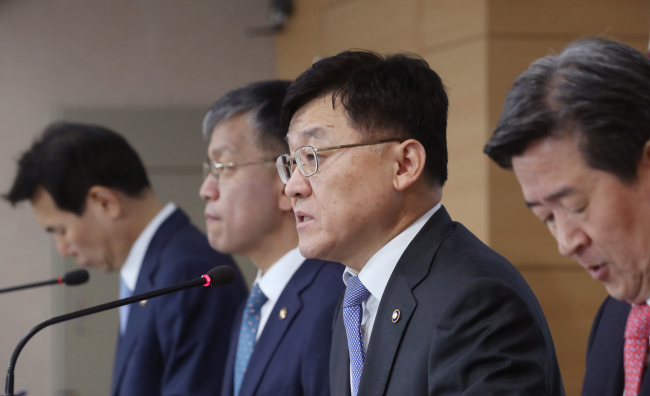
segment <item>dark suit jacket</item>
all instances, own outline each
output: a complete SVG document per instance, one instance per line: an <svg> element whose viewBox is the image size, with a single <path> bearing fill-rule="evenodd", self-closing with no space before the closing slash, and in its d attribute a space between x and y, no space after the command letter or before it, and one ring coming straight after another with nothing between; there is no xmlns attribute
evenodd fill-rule
<svg viewBox="0 0 650 396"><path fill-rule="evenodd" d="M251 356L242 384L239 396L274 396L278 395L287 396L310 395L329 396L329 379L328 370L334 311L344 289L342 277L344 268L341 264L319 260L306 260L294 274L284 289L275 305ZM239 334L245 301L240 308L232 336L221 396L233 396L234 388L234 368ZM287 311L286 319L280 319L279 313L285 307Z"/></svg>
<svg viewBox="0 0 650 396"><path fill-rule="evenodd" d="M362 396L395 395L482 395L563 395L564 391L551 335L539 304L523 277L509 262L486 246L459 223L452 222L442 206L425 225L404 252L390 278L379 305L367 351L358 394ZM332 396L350 395L349 353L341 306L338 307L335 324L330 369ZM401 311L401 318L394 324L390 318L397 308Z"/></svg>
<svg viewBox="0 0 650 396"><path fill-rule="evenodd" d="M216 252L209 245L205 236L190 223L186 215L177 209L163 222L151 241L141 267L134 294L139 294L200 277L214 267L227 264L237 270L237 279L231 285L217 289L201 287L195 287L149 300L145 305L131 304L125 335L119 337L115 360L112 396L157 396L186 395L190 396L214 395L221 385L232 325L238 307L247 294L245 284L231 257Z"/></svg>
<svg viewBox="0 0 650 396"><path fill-rule="evenodd" d="M615 300L611 297L607 297L601 306L593 323L588 343L586 366L586 371L583 384L582 395L587 396L595 395L612 396L622 396L624 388L624 368L623 364L624 342L624 334L628 315L632 304ZM639 396L650 396L650 382L647 368L643 377Z"/></svg>

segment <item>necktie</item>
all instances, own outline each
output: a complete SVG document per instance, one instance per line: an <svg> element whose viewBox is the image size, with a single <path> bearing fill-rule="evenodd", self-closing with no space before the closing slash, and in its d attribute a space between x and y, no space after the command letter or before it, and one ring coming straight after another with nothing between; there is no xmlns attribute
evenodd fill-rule
<svg viewBox="0 0 650 396"><path fill-rule="evenodd" d="M260 312L262 306L268 299L261 290L257 283L252 288L248 298L244 312L239 336L235 366L234 383L234 395L237 396L239 393L244 375L250 358L253 352L256 334L260 321Z"/></svg>
<svg viewBox="0 0 650 396"><path fill-rule="evenodd" d="M130 309L130 305L127 305L119 307L120 323L120 335L124 335L128 319ZM121 299L131 297L133 293L128 287L122 277L120 277L120 287L119 298Z"/></svg>
<svg viewBox="0 0 650 396"><path fill-rule="evenodd" d="M645 303L633 306L628 316L625 333L624 356L625 388L625 396L637 396L640 388L648 347L650 332L650 307Z"/></svg>
<svg viewBox="0 0 650 396"><path fill-rule="evenodd" d="M348 280L343 305L343 317L347 335L351 369L352 376L351 380L352 384L352 396L356 396L358 392L359 384L365 358L365 352L363 336L361 329L361 325L363 313L362 304L370 294L370 293L361 282L357 276L351 276Z"/></svg>

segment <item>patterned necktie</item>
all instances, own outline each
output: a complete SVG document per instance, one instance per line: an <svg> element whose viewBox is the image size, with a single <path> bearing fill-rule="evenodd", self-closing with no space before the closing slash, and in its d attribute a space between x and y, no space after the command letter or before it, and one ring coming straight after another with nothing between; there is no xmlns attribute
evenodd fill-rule
<svg viewBox="0 0 650 396"><path fill-rule="evenodd" d="M650 307L645 303L637 305L633 305L628 316L625 333L624 356L625 388L625 396L637 396L640 388L648 347L650 332Z"/></svg>
<svg viewBox="0 0 650 396"><path fill-rule="evenodd" d="M237 352L235 365L234 382L234 395L238 396L246 369L254 348L256 335L260 321L260 312L263 305L268 299L261 290L258 284L255 284L250 292L243 315L237 348Z"/></svg>
<svg viewBox="0 0 650 396"><path fill-rule="evenodd" d="M126 305L119 307L120 325L120 335L124 335L128 319L130 309L130 305ZM133 293L128 287L122 277L120 275L120 289L119 298L122 299L126 298L131 297Z"/></svg>
<svg viewBox="0 0 650 396"><path fill-rule="evenodd" d="M357 276L351 276L348 281L343 303L343 317L347 335L352 376L351 380L352 386L352 396L356 396L358 392L359 384L365 358L365 352L363 336L361 329L361 325L363 313L362 304L368 297L370 293L361 282Z"/></svg>

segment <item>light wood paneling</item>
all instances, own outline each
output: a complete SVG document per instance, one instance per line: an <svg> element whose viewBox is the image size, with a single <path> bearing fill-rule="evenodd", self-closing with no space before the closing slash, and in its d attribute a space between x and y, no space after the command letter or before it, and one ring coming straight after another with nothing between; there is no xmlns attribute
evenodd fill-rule
<svg viewBox="0 0 650 396"><path fill-rule="evenodd" d="M454 41L484 35L486 31L488 22L487 11L488 4L487 0L425 0L423 8L423 18L420 26L421 42L424 48L444 44L449 44Z"/></svg>
<svg viewBox="0 0 650 396"><path fill-rule="evenodd" d="M593 319L600 305L607 294L601 283L592 279L577 263L573 267L539 266L522 265L518 267L537 297L545 313L553 338L567 395L576 396L580 394L585 368L585 357L588 337Z"/></svg>
<svg viewBox="0 0 650 396"><path fill-rule="evenodd" d="M418 0L404 0L400 1L388 0L356 0L326 8L323 15L323 40L322 47L325 55L330 56L351 48L358 48L374 50L380 52L411 51L417 51L418 25Z"/></svg>
<svg viewBox="0 0 650 396"><path fill-rule="evenodd" d="M476 154L481 152L484 141L484 132L487 126L487 82L486 78L487 48L486 40L479 38L468 43L432 52L425 56L431 67L441 76L448 92L450 104L447 139L449 154L449 179L444 189L442 202L455 220L460 221L485 242L489 242L488 223L488 204L487 195L488 187L487 158Z"/></svg>
<svg viewBox="0 0 650 396"><path fill-rule="evenodd" d="M523 2L519 0L491 0L489 4L489 32L494 33L506 33L516 35L536 34L549 35L563 35L572 38L605 34L621 37L647 35L650 15L648 0L553 0Z"/></svg>

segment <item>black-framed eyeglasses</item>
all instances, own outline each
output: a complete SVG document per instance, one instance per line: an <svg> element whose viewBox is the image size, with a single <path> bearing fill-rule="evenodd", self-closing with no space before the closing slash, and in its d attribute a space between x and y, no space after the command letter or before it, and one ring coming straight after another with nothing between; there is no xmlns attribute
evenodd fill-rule
<svg viewBox="0 0 650 396"><path fill-rule="evenodd" d="M262 164L276 162L276 160L268 159L263 160L253 161L248 162L236 163L233 162L221 163L211 160L203 162L203 175L204 181L210 174L217 180L219 180L219 176L225 171L232 168L241 167L258 164Z"/></svg>
<svg viewBox="0 0 650 396"><path fill-rule="evenodd" d="M393 139L385 139L372 142L350 144L334 146L319 148L315 148L309 145L302 146L295 150L294 157L287 154L279 156L276 161L276 166L283 182L287 184L297 166L300 171L305 177L309 177L315 174L318 169L318 152L354 147L366 146L392 142L402 142L402 139L391 138Z"/></svg>

